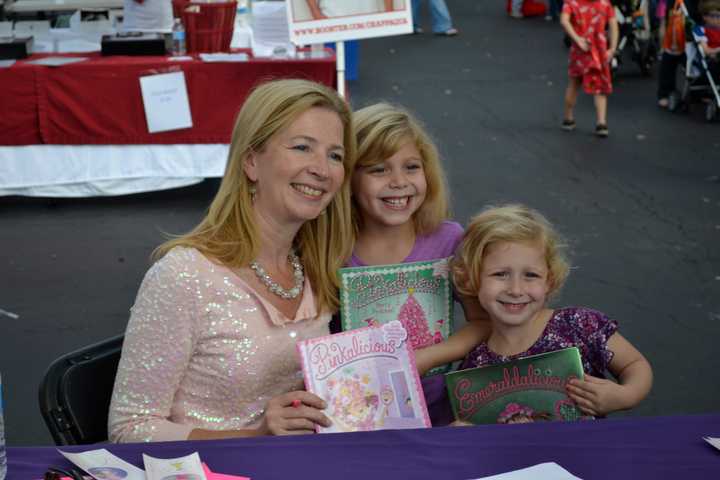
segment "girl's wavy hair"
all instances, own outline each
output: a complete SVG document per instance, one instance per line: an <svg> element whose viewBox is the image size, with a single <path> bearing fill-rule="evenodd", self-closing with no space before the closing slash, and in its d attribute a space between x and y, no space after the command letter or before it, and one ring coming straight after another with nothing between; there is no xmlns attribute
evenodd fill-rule
<svg viewBox="0 0 720 480"><path fill-rule="evenodd" d="M351 111L347 103L334 90L314 82L298 79L286 79L266 82L256 87L247 98L237 117L233 131L227 166L220 187L203 220L191 232L172 239L159 246L153 254L157 260L173 248L179 246L195 248L209 258L230 268L247 267L259 252L260 240L251 202L250 183L243 166L250 152L261 152L273 136L288 126L301 114L314 107L327 109L338 114L343 127L345 177L342 186L327 208L325 214L304 223L295 239L295 244L316 297L319 311L336 311L339 305L337 272L351 252L352 228L350 218L350 175L356 152L356 146Z"/></svg>
<svg viewBox="0 0 720 480"><path fill-rule="evenodd" d="M461 294L476 297L481 285L482 263L488 252L490 246L498 242L515 242L539 244L543 248L548 270L548 299L557 294L562 287L569 273L569 263L564 253L565 245L559 234L545 217L537 211L521 204L510 204L501 206L489 206L472 218L467 228L460 246L453 260L452 265L455 286Z"/></svg>
<svg viewBox="0 0 720 480"><path fill-rule="evenodd" d="M421 122L404 108L386 103L378 103L358 110L354 114L355 131L358 144L358 152L354 172L357 167L371 166L382 162L394 155L408 143L412 143L420 153L427 184L426 196L423 203L413 216L413 221L416 233L422 235L431 233L437 229L441 223L449 217L449 203L445 176L437 148ZM354 200L351 208L354 230L357 235L362 225L362 218Z"/></svg>

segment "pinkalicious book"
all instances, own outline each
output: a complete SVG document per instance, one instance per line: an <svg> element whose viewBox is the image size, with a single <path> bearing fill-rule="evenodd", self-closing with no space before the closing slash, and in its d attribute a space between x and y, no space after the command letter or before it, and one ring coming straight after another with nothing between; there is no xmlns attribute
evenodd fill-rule
<svg viewBox="0 0 720 480"><path fill-rule="evenodd" d="M391 321L399 320L408 333L409 342L414 350L420 349L442 341L450 335L453 310L453 299L447 258L438 260L365 267L350 267L340 269L341 289L340 295L342 328L345 331L370 326L386 324ZM447 367L439 367L427 373L445 373Z"/></svg>
<svg viewBox="0 0 720 480"><path fill-rule="evenodd" d="M328 405L324 412L332 421L332 426L327 428L316 426L319 433L431 427L431 425L412 350L407 341L409 336L399 321L392 321L384 325L367 327L337 334L298 342L297 347L300 355L306 389L324 399Z"/></svg>
<svg viewBox="0 0 720 480"><path fill-rule="evenodd" d="M591 417L584 417L577 405L566 395L566 383L573 378L584 378L583 369L579 352L576 346L556 351L527 357L502 364L467 369L445 374L451 405L456 419L476 424L501 423L523 423L554 420L572 421Z"/></svg>

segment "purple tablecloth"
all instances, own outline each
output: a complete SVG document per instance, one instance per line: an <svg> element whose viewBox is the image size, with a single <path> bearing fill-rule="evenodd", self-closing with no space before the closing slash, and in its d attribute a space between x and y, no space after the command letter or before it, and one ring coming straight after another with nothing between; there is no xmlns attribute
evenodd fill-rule
<svg viewBox="0 0 720 480"><path fill-rule="evenodd" d="M395 479L471 479L521 468L552 460L584 480L661 479L702 480L720 479L720 452L702 440L702 436L720 437L720 414L703 415L614 419L582 422L443 428L304 436L145 444L105 445L113 454L142 467L141 452L162 458L178 457L197 451L214 472L251 476L253 480L271 479L366 480ZM39 480L48 465L69 466L53 447L10 447L7 454L9 463L8 480ZM73 451L85 451L99 446L64 447Z"/></svg>

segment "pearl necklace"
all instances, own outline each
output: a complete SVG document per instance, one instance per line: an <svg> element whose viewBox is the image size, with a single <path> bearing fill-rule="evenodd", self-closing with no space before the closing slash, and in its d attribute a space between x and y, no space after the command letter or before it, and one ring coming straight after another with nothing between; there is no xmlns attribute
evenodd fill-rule
<svg viewBox="0 0 720 480"><path fill-rule="evenodd" d="M291 250L288 259L292 266L294 271L294 285L291 289L286 290L271 278L264 268L255 261L250 263L250 267L261 282L273 293L284 299L294 299L299 296L303 289L305 279L304 275L303 268L297 255L294 250Z"/></svg>

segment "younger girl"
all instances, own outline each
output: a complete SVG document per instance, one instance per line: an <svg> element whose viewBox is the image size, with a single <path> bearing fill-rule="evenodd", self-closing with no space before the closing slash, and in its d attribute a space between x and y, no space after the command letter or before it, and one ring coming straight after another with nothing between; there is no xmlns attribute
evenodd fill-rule
<svg viewBox="0 0 720 480"><path fill-rule="evenodd" d="M573 42L569 54L569 83L565 95L563 129L568 131L575 130L574 109L581 84L586 93L594 96L597 122L595 132L596 136L607 137L609 133L607 122L607 97L612 91L610 64L618 45L619 29L613 7L609 0L568 0L564 2L560 19L561 24ZM609 25L610 35L610 47L608 48L605 30Z"/></svg>
<svg viewBox="0 0 720 480"><path fill-rule="evenodd" d="M652 382L652 369L641 353L619 334L617 322L598 311L580 307L549 309L545 303L563 286L569 267L561 251L560 238L542 214L523 206L510 205L486 209L472 220L453 263L456 286L461 293L476 296L490 317L493 332L466 355L463 368L497 364L524 357L575 346L579 348L585 373L585 380L571 380L567 393L587 415L602 416L614 411L628 409L638 404L649 393ZM424 368L434 366L433 351L449 348L439 344L416 353ZM618 384L603 377L607 369L618 379Z"/></svg>
<svg viewBox="0 0 720 480"><path fill-rule="evenodd" d="M356 239L353 253L347 265L351 267L404 263L445 258L453 255L462 238L463 230L459 224L448 221L448 202L444 176L436 147L417 120L405 110L385 103L380 103L358 110L353 117L358 147L357 163L352 178L352 215ZM444 425L453 420L445 393L444 379L442 375L422 379L433 426ZM469 325L467 334L459 337L458 349L467 351L481 339L487 337L488 323L476 300L472 297L460 299ZM436 358L440 365L463 357L449 358L441 351ZM454 339L448 344L455 345Z"/></svg>

